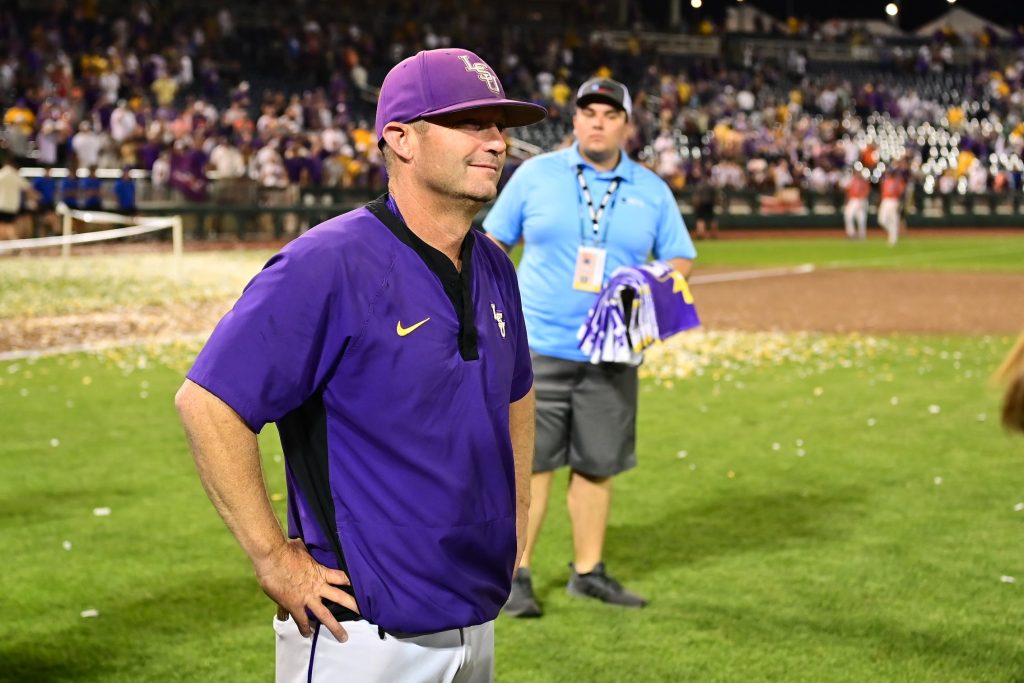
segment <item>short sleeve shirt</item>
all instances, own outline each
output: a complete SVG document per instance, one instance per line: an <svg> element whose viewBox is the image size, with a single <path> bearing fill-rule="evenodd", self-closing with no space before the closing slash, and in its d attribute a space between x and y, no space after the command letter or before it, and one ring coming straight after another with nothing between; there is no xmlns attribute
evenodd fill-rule
<svg viewBox="0 0 1024 683"><path fill-rule="evenodd" d="M543 355L578 361L589 360L578 348L577 333L597 299L597 294L574 289L572 283L578 249L582 245L598 245L607 250L605 279L619 266L634 266L650 259L695 258L696 254L672 192L657 175L622 154L620 162L612 171L600 172L584 161L576 147L537 156L524 163L514 174L483 221L486 232L509 246L524 240L524 249L518 272L531 349ZM581 169L596 209L614 179L621 181L600 221L598 235L594 238L590 216L577 177L576 169Z"/></svg>
<svg viewBox="0 0 1024 683"><path fill-rule="evenodd" d="M505 253L472 230L463 244L461 273L437 267L434 254L403 225L387 226L365 207L323 223L293 241L267 263L216 329L187 376L231 406L254 431L276 421L282 436L289 487L289 532L303 539L316 559L329 566L346 565L362 616L381 627L408 632L427 632L479 624L495 618L508 593L516 550L514 464L509 431L509 404L524 397L532 385L532 373L515 272ZM314 500L297 485L296 467L311 462L327 492L325 500ZM333 530L321 528L315 508L318 503L332 509ZM335 530L344 558L331 551Z"/></svg>

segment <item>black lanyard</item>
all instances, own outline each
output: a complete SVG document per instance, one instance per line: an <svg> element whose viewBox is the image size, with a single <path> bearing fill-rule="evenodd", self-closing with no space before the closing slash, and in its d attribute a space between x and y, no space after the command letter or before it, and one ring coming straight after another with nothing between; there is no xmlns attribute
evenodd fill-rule
<svg viewBox="0 0 1024 683"><path fill-rule="evenodd" d="M620 183L620 178L616 178L610 183L604 196L598 208L595 210L590 192L583 174L582 167L576 166L576 172L581 192L587 206L592 226L592 236L595 244L600 244L598 238L600 231L600 221L605 211L612 199Z"/></svg>

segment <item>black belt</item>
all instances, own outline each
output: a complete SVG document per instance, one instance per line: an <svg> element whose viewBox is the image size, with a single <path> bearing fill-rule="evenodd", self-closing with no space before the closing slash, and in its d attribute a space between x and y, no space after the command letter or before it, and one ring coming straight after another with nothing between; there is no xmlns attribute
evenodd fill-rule
<svg viewBox="0 0 1024 683"><path fill-rule="evenodd" d="M329 600L323 598L322 602L327 607L330 612L339 622L354 621L362 620L364 618L359 614L344 606Z"/></svg>
<svg viewBox="0 0 1024 683"><path fill-rule="evenodd" d="M361 621L365 619L362 616L343 606L328 600L324 599L323 602L328 608L332 615L340 622L346 622ZM438 632L408 632L391 629L386 629L381 626L377 625L378 633L381 640L384 640L386 635L401 639L417 637L427 635L431 635ZM465 637L463 628L458 628L461 644L465 645ZM454 629L444 629L445 631L456 630Z"/></svg>

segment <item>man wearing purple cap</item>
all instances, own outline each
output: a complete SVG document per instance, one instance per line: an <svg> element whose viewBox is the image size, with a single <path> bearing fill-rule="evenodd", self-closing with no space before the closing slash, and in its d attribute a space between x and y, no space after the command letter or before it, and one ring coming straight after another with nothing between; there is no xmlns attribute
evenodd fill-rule
<svg viewBox="0 0 1024 683"><path fill-rule="evenodd" d="M546 116L542 107L507 99L494 71L474 54L457 48L422 52L394 66L381 87L375 126L390 177L388 195L309 230L274 256L216 328L176 398L204 488L254 565L262 590L276 602L277 681L491 681L494 675L493 622L505 600L525 542L534 428L532 372L515 271L501 249L469 228L480 205L494 198L506 151L501 129L537 122ZM266 494L255 433L268 422L276 422L284 449L288 492L288 535L283 535Z"/></svg>
<svg viewBox="0 0 1024 683"><path fill-rule="evenodd" d="M507 249L521 240L525 243L518 273L534 366L537 407L536 447L527 545L505 612L512 617L540 617L543 611L534 593L530 569L533 552L544 519L555 470L567 466L570 470L567 500L573 535L573 558L566 590L570 594L624 607L642 608L647 600L622 586L606 569L603 552L615 476L636 466L635 439L638 381L636 367L615 363L590 364L590 358L580 350L577 336L609 275L619 267L643 264L652 254L686 276L695 253L671 190L657 175L629 159L621 149L629 134L632 103L626 86L612 79L594 78L579 87L573 123L576 142L571 148L537 156L524 163L510 179L483 223L490 237Z"/></svg>

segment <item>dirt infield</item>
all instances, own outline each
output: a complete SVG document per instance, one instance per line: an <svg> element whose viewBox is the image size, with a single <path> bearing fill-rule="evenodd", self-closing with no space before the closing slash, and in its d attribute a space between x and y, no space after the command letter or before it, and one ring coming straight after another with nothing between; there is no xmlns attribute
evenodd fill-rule
<svg viewBox="0 0 1024 683"><path fill-rule="evenodd" d="M708 282L708 278L751 271L698 268L692 285L703 324L708 330L785 331L811 331L831 333L1015 334L1024 329L1024 274L994 273L821 269L805 274L773 275L767 272L748 279ZM72 315L0 318L0 354L72 348L84 345L128 343L142 339L168 339L208 333L234 301L215 297L186 304L147 304ZM146 253L153 250L153 244L114 246L115 251ZM234 248L274 250L278 243L238 244ZM834 231L801 234L835 238ZM104 247L83 252L103 254ZM215 249L229 246L217 243ZM723 239L739 238L730 234Z"/></svg>
<svg viewBox="0 0 1024 683"><path fill-rule="evenodd" d="M822 270L809 273L700 284L700 276L692 287L704 326L709 330L784 331L814 331L830 333L914 333L1015 334L1024 328L1024 275L1000 274ZM0 320L0 353L63 348L146 339L170 339L209 332L233 301L219 300L188 305L148 306L133 310L61 316ZM710 271L697 269L696 276L709 275ZM738 271L715 270L716 274Z"/></svg>
<svg viewBox="0 0 1024 683"><path fill-rule="evenodd" d="M224 314L230 309L232 301L213 301L187 305L145 306L113 312L97 312L57 316L43 316L15 319L0 319L0 354L31 350L69 349L81 346L114 344L119 341L146 340L150 339L169 340L181 336L209 333Z"/></svg>
<svg viewBox="0 0 1024 683"><path fill-rule="evenodd" d="M1024 328L1024 275L1009 274L821 270L806 274L692 285L702 320L708 329L720 329L887 333L1017 333Z"/></svg>

